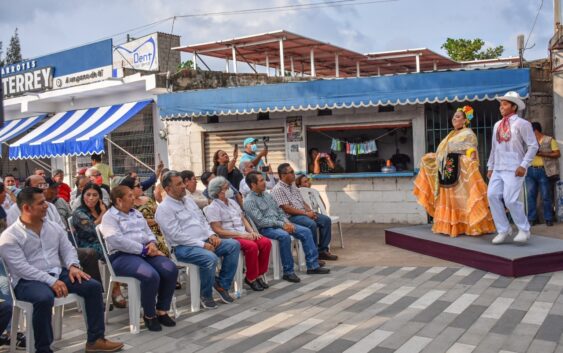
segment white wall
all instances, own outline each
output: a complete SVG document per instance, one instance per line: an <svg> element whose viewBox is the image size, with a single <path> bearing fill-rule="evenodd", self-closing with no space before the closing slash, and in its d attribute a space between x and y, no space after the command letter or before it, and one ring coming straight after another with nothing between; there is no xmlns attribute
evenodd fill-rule
<svg viewBox="0 0 563 353"><path fill-rule="evenodd" d="M217 124L205 124L206 118L197 118L193 121L166 121L169 165L171 169L181 170L186 169L192 170L197 176L203 172L204 164L204 154L203 137L205 132L234 130L233 129L247 130L285 126L285 118L289 116L303 116L303 142L296 142L299 146L299 153L290 153L290 145L286 143L286 155L288 160L296 170L306 170L306 157L307 151L306 130L307 126L340 125L408 121L412 122L413 134L413 161L416 167L425 150L424 109L421 105L414 106L397 106L395 112L378 113L377 108L366 108L333 110L333 116L318 116L316 111L281 113L270 113L270 120L256 121L256 115L222 116ZM340 216L343 222L369 222L386 223L393 222L415 224L426 223L427 219L425 211L416 202L412 194L413 177L363 178L329 179L315 180L315 186L321 193L331 213Z"/></svg>

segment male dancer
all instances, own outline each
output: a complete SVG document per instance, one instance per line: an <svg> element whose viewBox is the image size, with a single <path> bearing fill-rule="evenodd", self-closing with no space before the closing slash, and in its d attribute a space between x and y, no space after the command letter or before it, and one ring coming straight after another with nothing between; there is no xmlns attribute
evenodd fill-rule
<svg viewBox="0 0 563 353"><path fill-rule="evenodd" d="M525 178L526 171L533 159L539 147L532 128L531 123L519 117L516 113L525 109L525 104L520 97L517 92L511 91L499 98L502 119L495 124L493 132L491 153L487 164L489 181L488 190L488 198L491 211L498 234L492 241L493 245L505 242L511 233L511 227L505 212L505 205L510 212L511 216L519 231L513 241L524 244L530 237L530 226L522 203L518 200Z"/></svg>

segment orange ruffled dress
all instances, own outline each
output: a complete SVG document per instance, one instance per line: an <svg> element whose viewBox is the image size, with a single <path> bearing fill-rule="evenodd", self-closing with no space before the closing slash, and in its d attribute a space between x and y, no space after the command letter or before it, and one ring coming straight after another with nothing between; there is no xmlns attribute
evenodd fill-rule
<svg viewBox="0 0 563 353"><path fill-rule="evenodd" d="M460 131L452 131L441 143L436 153L429 153L423 156L420 166L420 170L415 180L413 193L417 198L419 202L433 218L432 232L445 234L455 237L461 234L476 236L495 232L495 228L489 208L487 197L487 186L479 171L479 162L464 155L469 150L477 149L477 140L475 135L469 128L465 128ZM460 154L457 160L458 177L456 182L446 186L442 185L439 181L439 170L442 175L452 173L450 153Z"/></svg>

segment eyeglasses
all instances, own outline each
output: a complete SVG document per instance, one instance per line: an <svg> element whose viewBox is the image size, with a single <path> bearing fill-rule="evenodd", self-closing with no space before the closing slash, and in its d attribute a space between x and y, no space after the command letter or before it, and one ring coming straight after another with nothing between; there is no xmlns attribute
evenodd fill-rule
<svg viewBox="0 0 563 353"><path fill-rule="evenodd" d="M36 187L40 189L43 189L44 190L49 188L49 184L47 183L40 183L42 184L38 184Z"/></svg>

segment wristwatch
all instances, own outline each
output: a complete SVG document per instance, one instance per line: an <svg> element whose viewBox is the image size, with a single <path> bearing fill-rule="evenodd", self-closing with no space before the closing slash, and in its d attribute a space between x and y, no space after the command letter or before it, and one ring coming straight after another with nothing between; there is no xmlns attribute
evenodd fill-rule
<svg viewBox="0 0 563 353"><path fill-rule="evenodd" d="M83 271L83 269L81 265L79 264L71 264L70 267L75 267L82 271Z"/></svg>

